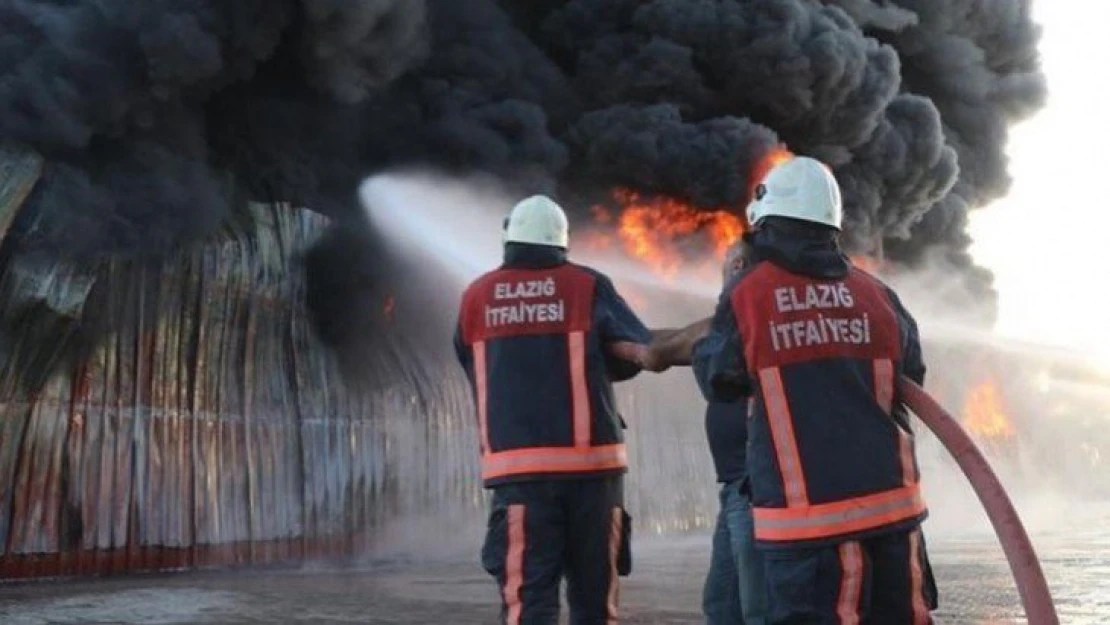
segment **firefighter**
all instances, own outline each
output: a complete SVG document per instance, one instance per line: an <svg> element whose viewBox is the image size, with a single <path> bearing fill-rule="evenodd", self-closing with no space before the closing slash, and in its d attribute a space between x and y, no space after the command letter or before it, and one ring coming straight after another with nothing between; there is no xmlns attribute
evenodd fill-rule
<svg viewBox="0 0 1110 625"><path fill-rule="evenodd" d="M491 509L481 559L484 569L497 579L502 600L501 622L510 625L555 625L559 616L561 579L565 577L572 625L608 624L617 622L618 576L630 573L630 518L623 508L623 477L628 465L622 429L626 426L616 409L611 382L630 379L641 371L638 365L609 354L613 344L644 346L653 338L604 274L567 261L568 225L564 211L549 197L534 196L517 203L503 226L504 264L474 281L463 294L455 340L457 355L472 384L477 407L480 436L481 472L484 486L492 491Z"/></svg>
<svg viewBox="0 0 1110 625"><path fill-rule="evenodd" d="M916 324L891 288L850 264L838 245L842 215L841 194L834 176L822 163L800 156L772 168L748 208L750 262L722 293L708 335L694 344L692 362L699 385L709 401L733 401L750 395L748 470L751 485L755 540L763 553L771 624L865 623L899 625L930 623L937 599L919 528L927 513L920 490L913 436L895 383L901 374L922 384L925 372ZM737 407L736 419L744 419L744 411Z"/></svg>

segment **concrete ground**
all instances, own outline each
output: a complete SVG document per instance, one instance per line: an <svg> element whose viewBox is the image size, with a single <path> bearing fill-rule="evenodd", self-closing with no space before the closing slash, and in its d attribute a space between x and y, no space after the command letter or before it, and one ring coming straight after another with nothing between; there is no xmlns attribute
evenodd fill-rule
<svg viewBox="0 0 1110 625"><path fill-rule="evenodd" d="M433 561L398 558L365 562L356 567L339 568L310 565L296 569L226 572L205 572L97 580L27 583L0 587L0 623L7 625L124 625L373 624L431 624L484 625L496 622L496 590L474 559L454 556ZM634 575L623 582L621 596L622 622L632 625L671 625L700 623L700 590L708 555L708 535L639 541ZM992 537L980 536L956 540L931 540L930 547L942 594L942 608L937 614L938 623L996 624L1025 622L1005 561ZM1062 623L1079 625L1110 622L1110 529L1099 533L1042 538L1037 541L1047 575L1052 583Z"/></svg>

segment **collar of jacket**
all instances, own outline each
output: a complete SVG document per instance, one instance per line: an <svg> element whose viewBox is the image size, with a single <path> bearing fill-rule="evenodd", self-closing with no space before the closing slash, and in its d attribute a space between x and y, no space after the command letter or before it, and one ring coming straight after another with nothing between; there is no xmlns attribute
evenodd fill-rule
<svg viewBox="0 0 1110 625"><path fill-rule="evenodd" d="M565 249L549 246L515 243L507 243L504 249L503 268L532 269L540 269L558 266L567 263L567 253Z"/></svg>
<svg viewBox="0 0 1110 625"><path fill-rule="evenodd" d="M752 248L752 263L768 261L792 273L818 279L838 279L846 277L849 270L849 262L841 250L835 234L792 224L768 224L755 232L745 235L745 239Z"/></svg>

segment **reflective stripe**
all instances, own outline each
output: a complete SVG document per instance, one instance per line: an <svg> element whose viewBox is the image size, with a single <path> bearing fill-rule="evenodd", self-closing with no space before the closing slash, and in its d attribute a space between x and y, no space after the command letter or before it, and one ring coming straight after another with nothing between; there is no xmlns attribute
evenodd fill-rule
<svg viewBox="0 0 1110 625"><path fill-rule="evenodd" d="M879 359L873 361L874 379L874 384L876 399L883 411L888 415L892 414L894 393L894 373L893 364L890 359Z"/></svg>
<svg viewBox="0 0 1110 625"><path fill-rule="evenodd" d="M873 360L875 394L876 400L886 414L891 415L893 410L894 390L894 373L893 362L888 359ZM895 422L894 426L899 438L899 451L902 475L902 482L904 486L911 486L917 482L916 473L914 465L913 437Z"/></svg>
<svg viewBox="0 0 1110 625"><path fill-rule="evenodd" d="M487 417L488 413L488 376L486 362L486 346L484 341L478 341L473 344L474 373L476 386L480 450L482 454L488 453L490 448L489 444L488 425Z"/></svg>
<svg viewBox="0 0 1110 625"><path fill-rule="evenodd" d="M921 552L921 534L919 528L909 534L910 548L910 566L911 588L912 612L913 616L912 625L929 625L930 621L929 610L925 602Z"/></svg>
<svg viewBox="0 0 1110 625"><path fill-rule="evenodd" d="M839 544L839 551L841 570L841 582L837 605L837 614L840 625L858 625L860 621L859 612L859 606L863 583L863 558L860 543L855 541Z"/></svg>
<svg viewBox="0 0 1110 625"><path fill-rule="evenodd" d="M610 576L607 598L607 625L616 625L618 616L619 579L618 572L618 562L622 532L622 512L620 507L614 507L612 511L609 540L609 554Z"/></svg>
<svg viewBox="0 0 1110 625"><path fill-rule="evenodd" d="M798 507L778 508L754 508L755 538L768 541L790 541L823 538L871 529L913 518L925 512L926 508L918 486L914 485L871 495L830 503Z"/></svg>
<svg viewBox="0 0 1110 625"><path fill-rule="evenodd" d="M488 454L482 457L482 477L487 480L512 475L598 471L613 469L622 469L627 467L627 452L624 443L583 449L568 447L526 448Z"/></svg>
<svg viewBox="0 0 1110 625"><path fill-rule="evenodd" d="M808 499L805 480L793 427L792 417L780 373L779 368L767 368L760 371L760 382L779 467L782 477L787 507L808 506Z"/></svg>
<svg viewBox="0 0 1110 625"><path fill-rule="evenodd" d="M573 431L575 448L588 448L591 441L591 428L590 405L586 375L585 334L581 330L568 334L569 363L572 397Z"/></svg>
<svg viewBox="0 0 1110 625"><path fill-rule="evenodd" d="M521 594L521 589L523 582L523 572L525 548L525 506L520 504L508 505L508 545L505 568L506 574L505 584L503 588L503 596L507 609L507 625L519 625L521 621L523 604Z"/></svg>
<svg viewBox="0 0 1110 625"><path fill-rule="evenodd" d="M913 437L896 424L895 425L899 438L901 466L903 481L903 486L910 487L917 483L917 478L914 463Z"/></svg>

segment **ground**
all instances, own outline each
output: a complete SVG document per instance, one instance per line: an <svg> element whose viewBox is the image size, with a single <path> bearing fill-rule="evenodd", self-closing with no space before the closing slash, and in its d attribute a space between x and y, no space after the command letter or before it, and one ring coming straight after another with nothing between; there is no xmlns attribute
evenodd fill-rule
<svg viewBox="0 0 1110 625"><path fill-rule="evenodd" d="M244 625L260 623L409 625L446 623L469 625L496 623L496 590L474 560L454 555L432 561L401 558L367 561L357 566L341 568L317 565L282 570L192 573L80 581L38 582L0 587L0 622L10 625ZM621 586L622 622L631 625L671 625L700 623L700 590L708 555L708 535L696 535L665 539L653 538L639 541L635 574ZM942 608L937 614L938 623L995 624L1024 622L1017 595L999 547L989 535L931 539L930 546L942 594ZM1062 622L1071 625L1110 623L1110 528L1090 532L1038 537L1038 547L1055 595Z"/></svg>

